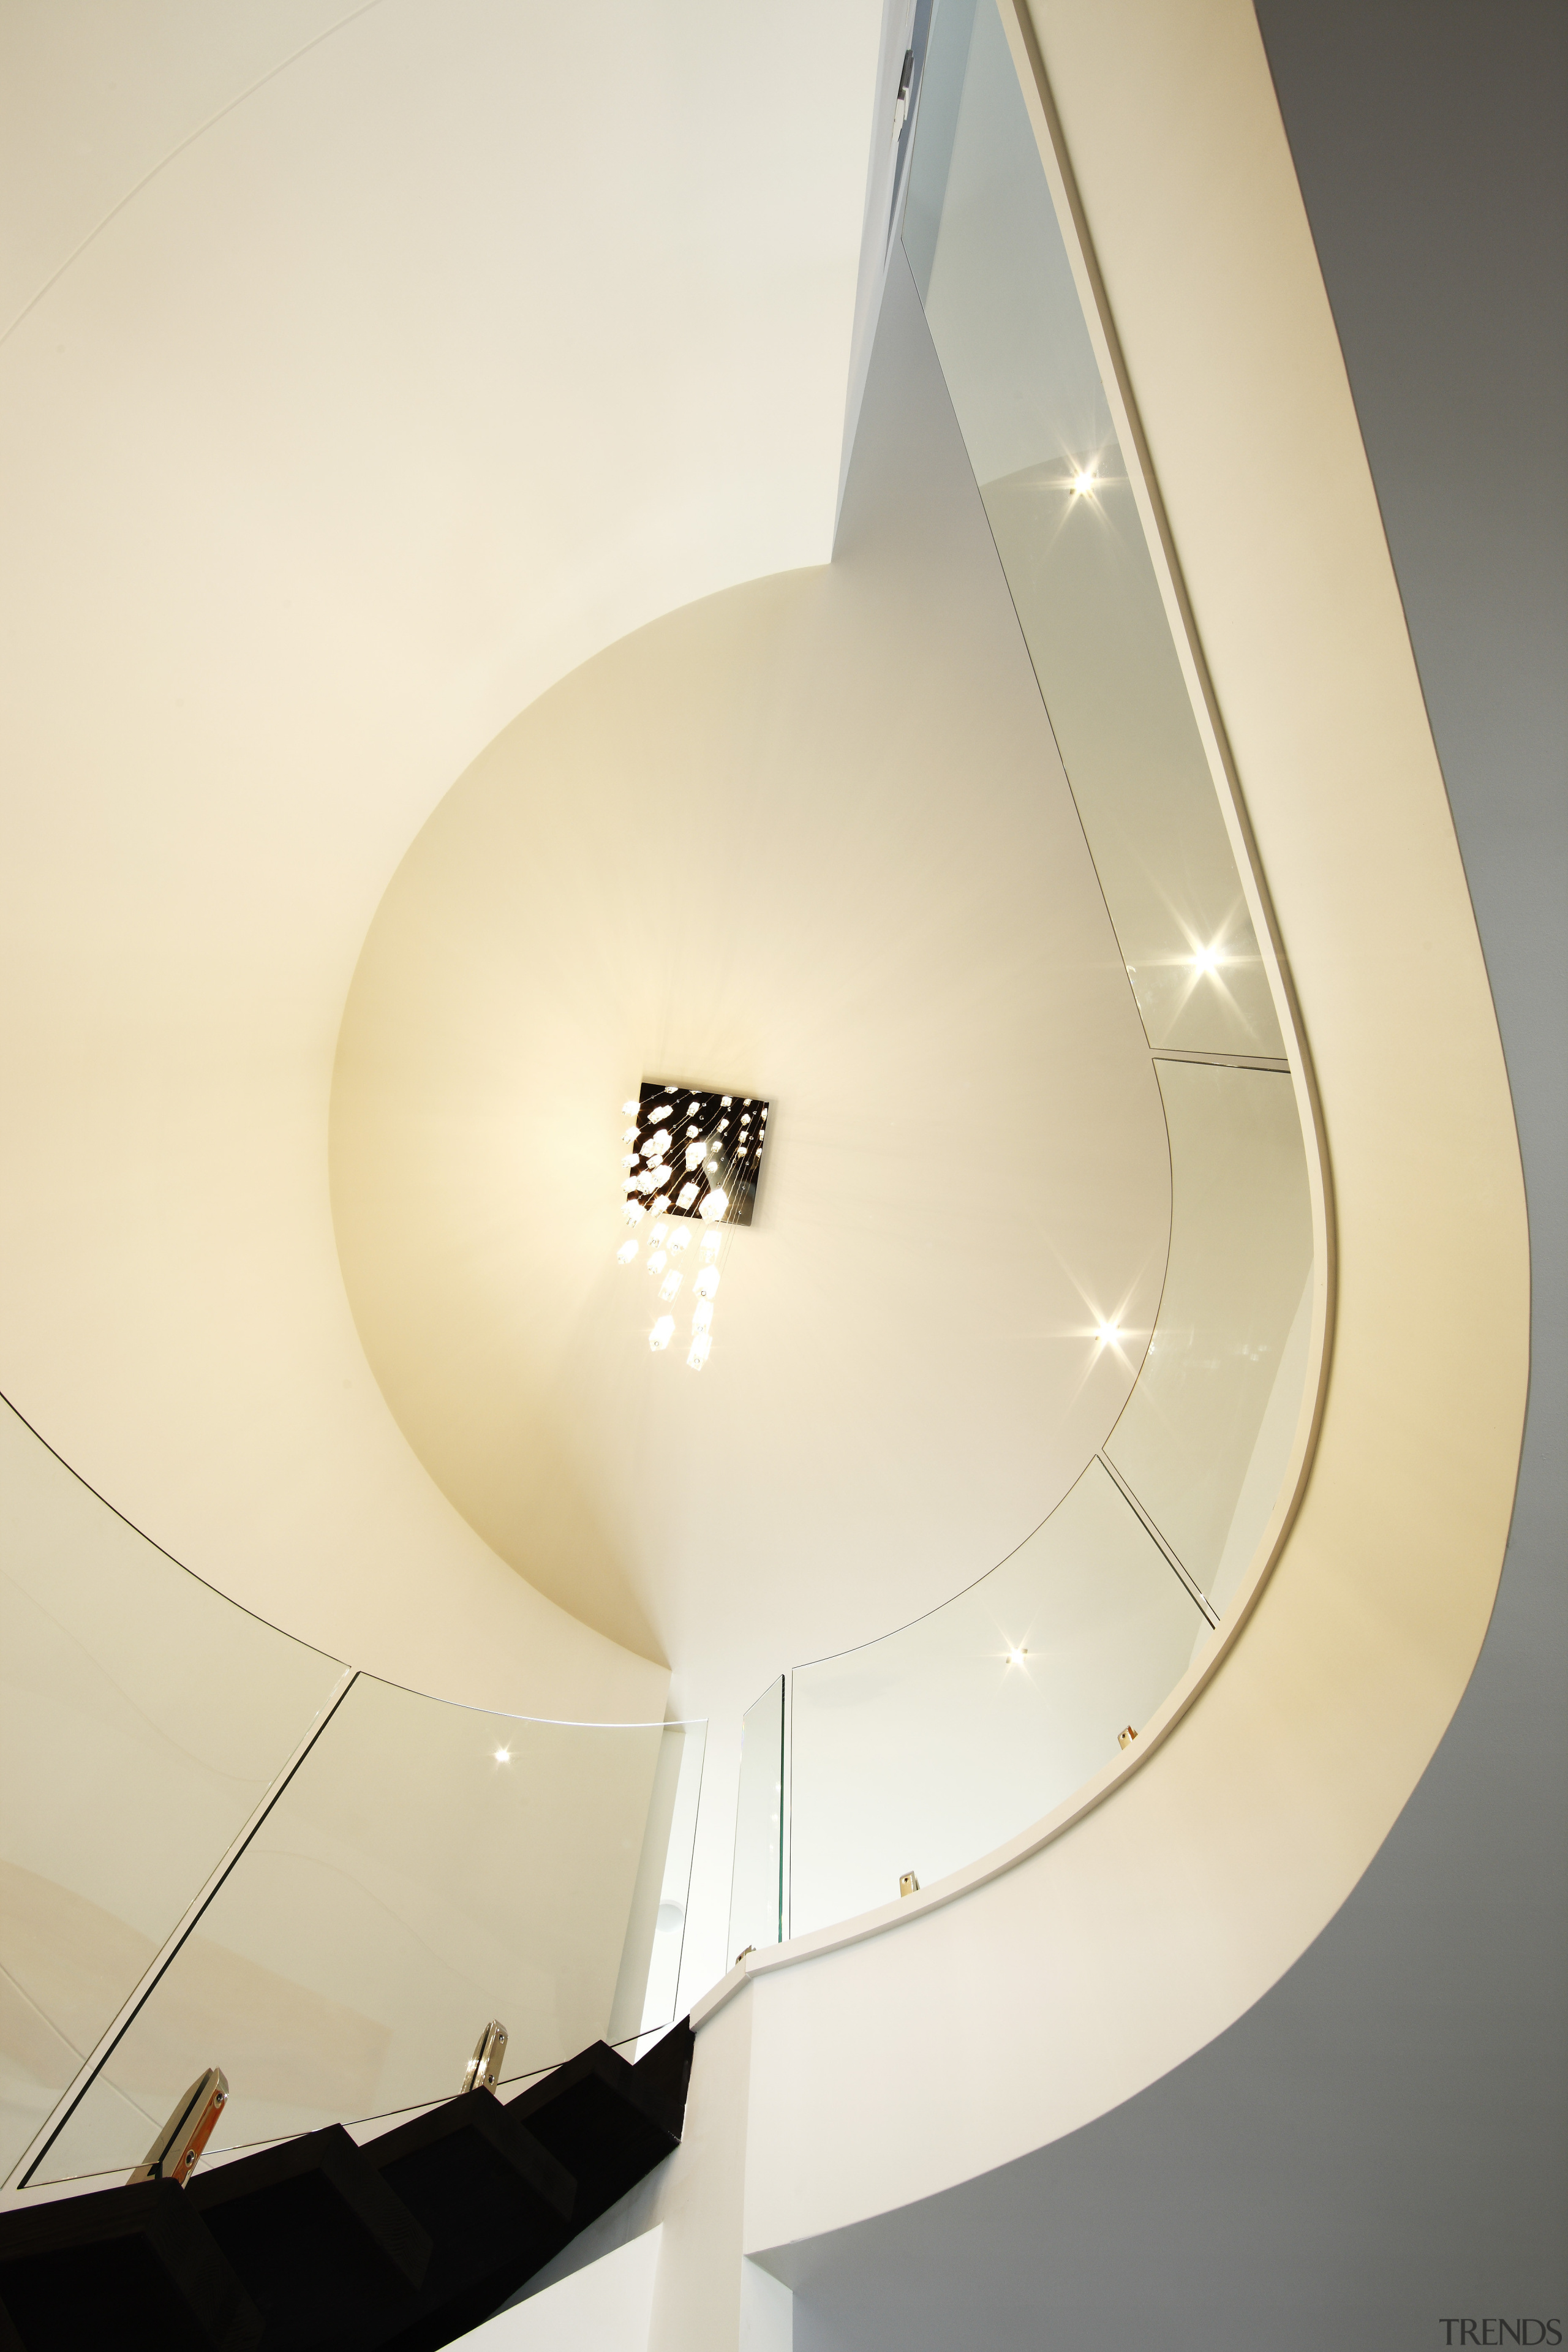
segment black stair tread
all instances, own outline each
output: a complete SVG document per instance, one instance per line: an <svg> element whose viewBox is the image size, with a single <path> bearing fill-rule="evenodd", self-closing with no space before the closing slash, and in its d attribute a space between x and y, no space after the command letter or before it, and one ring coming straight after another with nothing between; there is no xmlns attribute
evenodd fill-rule
<svg viewBox="0 0 1568 2352"><path fill-rule="evenodd" d="M565 2165L569 2147L589 2168L579 2179L569 2235L574 2235L663 2159L679 2141L693 2042L689 2023L683 2020L636 2069L600 2042L508 2101L500 2113L520 2121ZM533 2275L543 2261L527 2260L500 2265L387 2343L384 2352L433 2352L489 2317ZM626 2146L606 2144L606 2129Z"/></svg>
<svg viewBox="0 0 1568 2352"><path fill-rule="evenodd" d="M695 2037L689 2017L679 2020L635 2065L632 2071L638 2083L655 2090L673 2114L678 2133L683 2117L695 2048Z"/></svg>
<svg viewBox="0 0 1568 2352"><path fill-rule="evenodd" d="M679 2144L684 2098L673 2099L665 2082L646 2077L609 2046L600 2042L514 2097L507 2106L578 2179L578 2203L574 2228L580 2229L605 2211Z"/></svg>
<svg viewBox="0 0 1568 2352"><path fill-rule="evenodd" d="M401 2180L424 2182L434 2176L430 2159L435 2151L443 2151L443 2162L478 2161L487 2173L498 2168L514 2176L524 2190L565 2225L573 2219L577 2187L572 2175L492 2093L478 2091L458 2096L363 2144L361 2151L402 2196ZM466 2157L446 2158L447 2149L466 2150ZM489 2153L480 2160L476 2152L482 2147Z"/></svg>
<svg viewBox="0 0 1568 2352"><path fill-rule="evenodd" d="M405 2315L426 2276L432 2252L431 2237L390 2188L384 2176L340 2126L335 2125L195 2177L186 2192L261 2312L266 2326L262 2352L287 2346L298 2352L317 2345L374 2345Z"/></svg>
<svg viewBox="0 0 1568 2352"><path fill-rule="evenodd" d="M161 2179L67 2199L0 2215L0 2352L284 2352L329 2346L349 2352L434 2352L492 2314L576 2232L647 2174L679 2142L694 2041L684 2020L635 2067L600 2042L505 2104L483 2090L458 2097L358 2147L337 2125L201 2174L185 2189Z"/></svg>
<svg viewBox="0 0 1568 2352"><path fill-rule="evenodd" d="M26 2352L84 2352L84 2347L112 2345L117 2352L258 2352L264 2328L260 2315L183 2189L173 2180L152 2179L13 2210L0 2218L0 2295Z"/></svg>
<svg viewBox="0 0 1568 2352"><path fill-rule="evenodd" d="M435 2244L429 2272L403 2324L382 2340L402 2352L444 2344L494 2309L510 2290L550 2260L576 2228L576 2182L568 2169L489 2092L468 2093L363 2145L363 2152L426 2230Z"/></svg>

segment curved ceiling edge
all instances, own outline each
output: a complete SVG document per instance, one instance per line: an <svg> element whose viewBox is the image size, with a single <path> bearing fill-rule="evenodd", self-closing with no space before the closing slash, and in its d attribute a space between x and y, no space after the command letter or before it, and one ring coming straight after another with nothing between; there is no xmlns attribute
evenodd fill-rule
<svg viewBox="0 0 1568 2352"><path fill-rule="evenodd" d="M358 0L354 5L266 67L241 88L227 96L193 127L173 140L114 198L54 266L41 277L0 328L2 346L123 209L132 203L170 163L289 67L359 17L381 5L381 0ZM122 103L117 110L122 123L136 117Z"/></svg>

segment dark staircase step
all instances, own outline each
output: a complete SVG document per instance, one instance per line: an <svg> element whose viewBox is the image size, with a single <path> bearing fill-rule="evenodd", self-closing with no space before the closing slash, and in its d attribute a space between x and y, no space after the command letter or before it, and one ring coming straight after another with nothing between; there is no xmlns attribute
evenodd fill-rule
<svg viewBox="0 0 1568 2352"><path fill-rule="evenodd" d="M114 2347L114 2352L258 2352L263 2335L263 2319L187 2195L174 2180L156 2179L13 2211L0 2226L0 2298L26 2352L86 2352L86 2347Z"/></svg>
<svg viewBox="0 0 1568 2352"><path fill-rule="evenodd" d="M679 2144L692 2042L690 2028L684 2021L635 2067L602 2041L509 2101L507 2112L523 2122L551 2154L574 2176L579 2190L573 2227L579 2231L614 2204Z"/></svg>
<svg viewBox="0 0 1568 2352"><path fill-rule="evenodd" d="M638 2083L663 2098L674 2118L678 2136L684 2115L695 2048L695 2037L689 2019L680 2019L637 2063L633 2071Z"/></svg>
<svg viewBox="0 0 1568 2352"><path fill-rule="evenodd" d="M405 2322L380 2340L396 2352L426 2352L477 2324L554 2255L574 2231L575 2180L507 2105L487 2091L463 2095L365 2144L363 2152L429 2234L434 2249L426 2282Z"/></svg>
<svg viewBox="0 0 1568 2352"><path fill-rule="evenodd" d="M358 2347L378 2346L410 2312L430 2266L432 2238L388 2185L384 2174L339 2125L198 2174L185 2192L261 2314L265 2328L259 2352L309 2352L316 2347Z"/></svg>
<svg viewBox="0 0 1568 2352"><path fill-rule="evenodd" d="M634 2067L601 2042L505 2102L486 2089L464 2094L359 2146L337 2125L197 2174L186 2187L159 2178L0 2214L0 2352L434 2352L496 2312L581 2230L639 2181L679 2143L694 2041L683 2021Z"/></svg>

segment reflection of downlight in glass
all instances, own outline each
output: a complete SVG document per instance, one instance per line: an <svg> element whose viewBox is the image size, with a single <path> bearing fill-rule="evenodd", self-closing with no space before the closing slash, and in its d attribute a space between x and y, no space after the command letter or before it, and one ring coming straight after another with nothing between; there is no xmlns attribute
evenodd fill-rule
<svg viewBox="0 0 1568 2352"><path fill-rule="evenodd" d="M1207 944L1194 942L1186 954L1155 960L1156 965L1169 964L1184 969L1200 977L1213 977L1227 968L1232 961L1221 940ZM1128 965L1130 976L1136 977L1140 967Z"/></svg>
<svg viewBox="0 0 1568 2352"><path fill-rule="evenodd" d="M679 1263L695 1238L686 1221L701 1223L700 1265L690 1282L692 1309L686 1364L700 1371L711 1350L714 1302L721 1278L720 1264L729 1224L750 1223L769 1112L766 1101L645 1080L638 1097L622 1105L623 1115L632 1119L620 1139L634 1148L623 1154L626 1222L634 1232L615 1252L618 1265L635 1265L644 1250L636 1230L650 1215L644 1265L658 1281L658 1305L671 1306L686 1285L688 1269ZM675 1318L658 1314L647 1335L651 1352L668 1351L674 1336Z"/></svg>
<svg viewBox="0 0 1568 2352"><path fill-rule="evenodd" d="M1226 974L1233 959L1226 952L1223 938L1206 941L1192 940L1190 952L1184 961L1189 974L1185 992L1187 996L1204 986L1228 1000L1230 995Z"/></svg>

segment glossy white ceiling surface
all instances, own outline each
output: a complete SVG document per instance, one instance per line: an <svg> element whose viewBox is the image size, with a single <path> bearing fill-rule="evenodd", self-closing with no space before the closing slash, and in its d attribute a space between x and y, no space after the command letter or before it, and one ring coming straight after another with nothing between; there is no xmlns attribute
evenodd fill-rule
<svg viewBox="0 0 1568 2352"><path fill-rule="evenodd" d="M410 837L476 752L558 677L647 619L738 581L827 558L833 524L881 12L863 0L773 11L481 5L114 9L66 4L8 8L0 27L4 502L0 1052L9 1134L0 1168L6 1391L69 1460L178 1557L276 1620L365 1664L490 1704L656 1712L662 1683L534 1597L445 1502L399 1435L370 1379L342 1292L327 1198L326 1120L331 1056L350 975L373 912Z"/></svg>
<svg viewBox="0 0 1568 2352"><path fill-rule="evenodd" d="M1058 1505L1119 1415L1146 1348L1166 1269L1172 1177L1158 1087L1118 948L902 251L884 299L832 566L747 585L674 614L608 650L522 714L460 781L412 847L371 928L345 1013L331 1109L333 1200L344 1278L372 1366L410 1442L460 1509L528 1579L609 1634L669 1660L679 1710L731 1720L783 1666L885 1633L985 1574ZM648 1351L653 1287L641 1265L620 1268L623 1103L647 1076L731 1089L772 1103L755 1222L731 1240L705 1369Z"/></svg>

